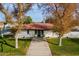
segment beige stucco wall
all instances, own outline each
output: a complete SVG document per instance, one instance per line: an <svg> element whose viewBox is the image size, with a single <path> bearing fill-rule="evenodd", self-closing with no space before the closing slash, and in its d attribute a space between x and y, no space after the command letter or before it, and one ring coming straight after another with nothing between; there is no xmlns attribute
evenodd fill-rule
<svg viewBox="0 0 79 59"><path fill-rule="evenodd" d="M44 37L58 37L58 35L51 30L45 30L44 33Z"/></svg>
<svg viewBox="0 0 79 59"><path fill-rule="evenodd" d="M24 30L20 32L16 35L16 37L21 38L33 37L35 32L32 30L29 31L29 34L27 34L27 30Z"/></svg>
<svg viewBox="0 0 79 59"><path fill-rule="evenodd" d="M29 34L27 34L27 30L22 30L24 31L19 32L17 36L16 37L21 38L25 37L24 38L30 37L34 37L38 35L35 35L35 30L29 30ZM58 35L52 31L50 30L45 30L44 33L44 37L58 37Z"/></svg>

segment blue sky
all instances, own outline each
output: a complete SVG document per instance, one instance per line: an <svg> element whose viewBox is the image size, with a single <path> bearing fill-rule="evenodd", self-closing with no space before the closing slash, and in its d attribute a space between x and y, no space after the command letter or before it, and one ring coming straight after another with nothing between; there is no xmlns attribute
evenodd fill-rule
<svg viewBox="0 0 79 59"><path fill-rule="evenodd" d="M27 15L32 17L33 21L36 22L41 22L43 19L42 11L38 8L36 4L35 4L30 11L28 11Z"/></svg>
<svg viewBox="0 0 79 59"><path fill-rule="evenodd" d="M26 16L27 14L27 16L31 16L33 20L33 22L39 22L43 21L43 18L42 11L38 8L36 4L34 4L31 10L27 12ZM0 12L0 21L4 21L5 20L5 16ZM11 4L9 10L12 10L12 7ZM6 7L7 7L8 4L3 5Z"/></svg>

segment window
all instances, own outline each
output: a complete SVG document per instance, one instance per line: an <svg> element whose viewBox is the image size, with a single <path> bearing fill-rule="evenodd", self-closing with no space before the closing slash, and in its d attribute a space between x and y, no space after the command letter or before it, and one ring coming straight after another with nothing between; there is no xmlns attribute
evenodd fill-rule
<svg viewBox="0 0 79 59"><path fill-rule="evenodd" d="M35 30L35 34L37 34L37 30Z"/></svg>
<svg viewBox="0 0 79 59"><path fill-rule="evenodd" d="M29 30L27 30L27 34L29 34Z"/></svg>
<svg viewBox="0 0 79 59"><path fill-rule="evenodd" d="M41 31L43 36L44 33L43 30Z"/></svg>

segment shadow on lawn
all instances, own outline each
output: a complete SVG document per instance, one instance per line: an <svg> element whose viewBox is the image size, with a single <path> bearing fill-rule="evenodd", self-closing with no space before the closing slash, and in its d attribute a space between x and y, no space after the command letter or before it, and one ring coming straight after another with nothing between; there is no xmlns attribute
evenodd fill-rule
<svg viewBox="0 0 79 59"><path fill-rule="evenodd" d="M70 38L70 42L71 41L75 43L79 44L79 38Z"/></svg>
<svg viewBox="0 0 79 59"><path fill-rule="evenodd" d="M11 47L14 48L16 48L10 44L9 44L4 40L2 41L0 41L0 43Z"/></svg>
<svg viewBox="0 0 79 59"><path fill-rule="evenodd" d="M7 40L12 41L16 39L14 38L11 36L12 37L8 36L3 36L5 37L0 36L0 52L4 52L3 49L4 51L3 47L4 48L3 46L5 45L11 47L11 48L15 48L15 46L9 43ZM29 44L25 41L31 41L31 39L26 39L28 40L24 39L20 39L21 42L22 40L24 45L22 46L25 47L27 45L25 44Z"/></svg>
<svg viewBox="0 0 79 59"><path fill-rule="evenodd" d="M5 43L1 42L0 42L1 44L0 48L1 46L1 52L3 52L3 45L6 45L10 47L15 48L15 47L11 45L6 42Z"/></svg>
<svg viewBox="0 0 79 59"><path fill-rule="evenodd" d="M8 43L5 39L5 38L0 36L0 42L1 52L3 52L3 45L6 45L10 47L14 48L16 47L10 44L8 44Z"/></svg>

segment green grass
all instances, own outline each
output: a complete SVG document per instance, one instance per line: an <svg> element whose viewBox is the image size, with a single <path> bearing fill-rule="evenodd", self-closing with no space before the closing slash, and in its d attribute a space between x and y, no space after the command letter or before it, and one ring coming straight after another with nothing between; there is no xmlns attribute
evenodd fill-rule
<svg viewBox="0 0 79 59"><path fill-rule="evenodd" d="M1 52L1 46L0 49L0 56L22 56L26 55L26 53L30 44L31 40L32 39L19 39L19 48L17 50L15 47L15 39L10 39L4 38L7 42L7 43L11 45L11 46L10 46L3 44L3 52ZM14 47L11 47L12 45ZM1 44L1 43L0 42L0 44Z"/></svg>
<svg viewBox="0 0 79 59"><path fill-rule="evenodd" d="M58 46L59 39L55 38L51 38L53 39L48 39L49 45L49 46L51 50L52 55L59 56L79 56L79 39L75 39L74 37L74 39L64 38L63 41L63 46L59 47L61 46Z"/></svg>

